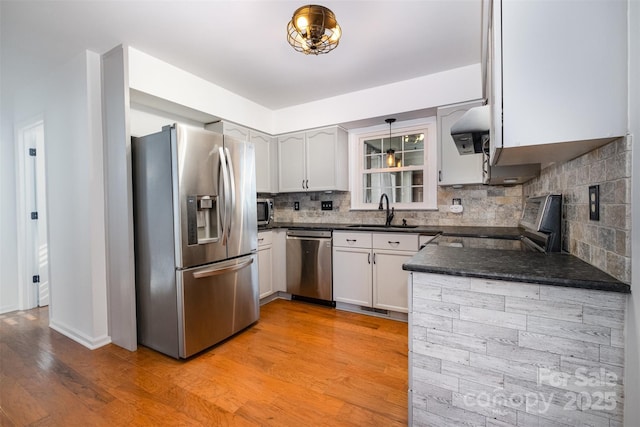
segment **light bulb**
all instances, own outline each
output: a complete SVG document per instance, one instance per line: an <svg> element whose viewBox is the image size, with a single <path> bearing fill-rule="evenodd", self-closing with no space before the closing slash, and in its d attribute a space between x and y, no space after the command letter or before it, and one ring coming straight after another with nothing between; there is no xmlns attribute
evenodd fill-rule
<svg viewBox="0 0 640 427"><path fill-rule="evenodd" d="M393 167L396 165L395 154L394 150L391 150L391 149L387 151L387 166L389 167Z"/></svg>
<svg viewBox="0 0 640 427"><path fill-rule="evenodd" d="M331 41L334 42L338 40L341 36L341 30L339 26L337 24L336 26L331 37L330 38Z"/></svg>
<svg viewBox="0 0 640 427"><path fill-rule="evenodd" d="M300 31L301 32L306 32L308 25L308 21L306 17L305 16L301 16L297 18L296 22L296 26Z"/></svg>

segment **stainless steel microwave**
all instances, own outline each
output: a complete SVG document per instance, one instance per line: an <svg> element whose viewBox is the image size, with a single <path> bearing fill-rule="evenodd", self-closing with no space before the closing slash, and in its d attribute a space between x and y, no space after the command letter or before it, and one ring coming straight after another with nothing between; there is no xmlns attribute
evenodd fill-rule
<svg viewBox="0 0 640 427"><path fill-rule="evenodd" d="M273 220L273 199L259 198L257 201L257 220L258 226L262 226L267 225Z"/></svg>

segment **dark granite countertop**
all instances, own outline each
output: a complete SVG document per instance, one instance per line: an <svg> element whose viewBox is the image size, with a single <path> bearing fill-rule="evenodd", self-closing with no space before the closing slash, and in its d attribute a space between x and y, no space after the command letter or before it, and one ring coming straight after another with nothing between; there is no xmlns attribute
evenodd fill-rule
<svg viewBox="0 0 640 427"><path fill-rule="evenodd" d="M629 293L631 287L572 255L562 253L546 254L495 249L455 248L434 245L425 247L403 266L404 270L459 276L511 281ZM278 229L338 230L356 232L402 232L433 236L439 234L460 237L486 237L512 239L522 234L522 230L517 227L488 227L421 225L410 227L394 226L396 227L365 226L353 227L353 224L322 223L288 223L276 222L264 227L259 227L259 231Z"/></svg>
<svg viewBox="0 0 640 427"><path fill-rule="evenodd" d="M383 224L349 224L327 223L290 223L276 222L264 227L259 227L258 231L263 231L273 229L298 229L321 230L333 230L348 231L410 233L425 235L431 235L442 234L451 236L466 237L482 237L505 238L505 239L514 238L521 234L521 230L516 227L483 227L461 226L416 225L410 225L406 227L399 225L388 227L383 227Z"/></svg>
<svg viewBox="0 0 640 427"><path fill-rule="evenodd" d="M542 284L546 285L581 288L624 293L630 293L630 286L618 280L589 264L572 255L563 253L554 253L548 254L505 250L465 248L456 248L434 245L425 247L402 266L404 270L457 276Z"/></svg>

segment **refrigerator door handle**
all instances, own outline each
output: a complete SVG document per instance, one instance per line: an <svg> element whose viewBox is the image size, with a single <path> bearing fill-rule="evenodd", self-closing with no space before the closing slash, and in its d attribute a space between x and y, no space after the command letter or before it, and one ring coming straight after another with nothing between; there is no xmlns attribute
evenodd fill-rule
<svg viewBox="0 0 640 427"><path fill-rule="evenodd" d="M236 189L235 182L235 175L233 167L233 163L231 157L229 149L225 147L226 159L228 165L228 169L230 186L230 202L229 207L230 213L228 227L228 238L231 234L232 224L235 213L236 196L235 189Z"/></svg>
<svg viewBox="0 0 640 427"><path fill-rule="evenodd" d="M242 269L248 266L253 263L253 258L249 258L249 259L243 262L228 267L222 268L217 267L199 271L192 273L193 277L197 279L214 276L231 273Z"/></svg>
<svg viewBox="0 0 640 427"><path fill-rule="evenodd" d="M228 211L229 207L229 191L230 193L229 184L229 177L226 157L223 148L219 147L220 164L222 169L223 193L224 191L223 206L222 231L222 244L226 245L229 236L227 232L228 228L229 215Z"/></svg>

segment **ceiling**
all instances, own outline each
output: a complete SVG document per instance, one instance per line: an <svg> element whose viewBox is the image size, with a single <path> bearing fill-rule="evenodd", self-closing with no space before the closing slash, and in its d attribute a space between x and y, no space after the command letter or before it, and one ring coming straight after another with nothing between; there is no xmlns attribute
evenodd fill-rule
<svg viewBox="0 0 640 427"><path fill-rule="evenodd" d="M62 1L0 0L0 37L3 92L28 83L87 49L101 54L120 44L126 44L207 80L270 109L277 109L451 69L480 62L481 0L345 1L327 1L320 3L334 12L344 33L339 46L327 55L308 56L293 50L286 41L286 26L296 8L306 3L291 0L275 1L214 0L194 1Z"/></svg>

